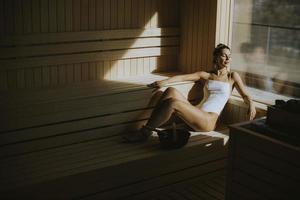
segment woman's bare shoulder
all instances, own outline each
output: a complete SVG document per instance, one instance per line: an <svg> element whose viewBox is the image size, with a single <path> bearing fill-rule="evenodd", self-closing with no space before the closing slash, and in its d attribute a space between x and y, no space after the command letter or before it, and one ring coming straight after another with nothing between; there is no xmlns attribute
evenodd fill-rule
<svg viewBox="0 0 300 200"><path fill-rule="evenodd" d="M199 71L197 72L200 78L205 79L209 79L211 77L211 73L209 72L203 71Z"/></svg>
<svg viewBox="0 0 300 200"><path fill-rule="evenodd" d="M237 73L239 72L232 71L234 72L230 72L230 77L235 81L240 80L241 79L239 74Z"/></svg>

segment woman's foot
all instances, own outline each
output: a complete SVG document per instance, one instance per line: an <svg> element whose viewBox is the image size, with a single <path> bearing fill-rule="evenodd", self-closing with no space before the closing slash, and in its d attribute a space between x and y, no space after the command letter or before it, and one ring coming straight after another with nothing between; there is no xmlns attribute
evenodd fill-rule
<svg viewBox="0 0 300 200"><path fill-rule="evenodd" d="M123 135L123 139L127 142L133 143L134 142L142 142L147 141L147 139L152 135L152 131L148 128L149 127L143 126L140 130L132 133Z"/></svg>

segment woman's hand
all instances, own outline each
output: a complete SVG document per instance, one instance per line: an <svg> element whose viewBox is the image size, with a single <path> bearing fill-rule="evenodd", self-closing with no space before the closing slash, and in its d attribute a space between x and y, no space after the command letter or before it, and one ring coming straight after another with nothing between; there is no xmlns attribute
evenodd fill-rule
<svg viewBox="0 0 300 200"><path fill-rule="evenodd" d="M252 120L253 120L256 114L256 109L254 105L252 104L250 104L249 107L248 111L249 119Z"/></svg>
<svg viewBox="0 0 300 200"><path fill-rule="evenodd" d="M163 80L161 81L156 81L152 83L147 85L149 87L156 88L160 88L166 85L166 84Z"/></svg>

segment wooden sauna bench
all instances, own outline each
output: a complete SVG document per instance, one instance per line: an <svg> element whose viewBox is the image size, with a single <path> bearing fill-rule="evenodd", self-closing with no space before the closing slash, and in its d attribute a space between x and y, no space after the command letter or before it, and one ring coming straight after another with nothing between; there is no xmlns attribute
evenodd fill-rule
<svg viewBox="0 0 300 200"><path fill-rule="evenodd" d="M17 92L3 92L1 103L0 156L0 191L1 197L13 198L60 199L82 198L93 199L119 199L138 197L144 194L152 194L165 188L169 190L172 186L188 182L209 180L215 177L224 176L227 154L227 134L227 129L209 132L193 132L188 145L181 149L175 150L161 150L157 136L151 137L148 142L131 144L123 142L119 134L130 131L134 125L143 123L149 116L151 108L147 106L152 90L146 84L165 78L170 74L152 75L110 81L90 82L70 85L63 88L34 89ZM191 88L194 83L188 82L172 86L186 91ZM146 113L142 117L141 113Z"/></svg>

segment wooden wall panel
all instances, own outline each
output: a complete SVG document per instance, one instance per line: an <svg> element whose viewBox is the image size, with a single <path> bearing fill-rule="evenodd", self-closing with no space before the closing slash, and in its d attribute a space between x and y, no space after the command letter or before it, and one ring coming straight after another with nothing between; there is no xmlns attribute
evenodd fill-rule
<svg viewBox="0 0 300 200"><path fill-rule="evenodd" d="M65 10L66 12L65 6L65 2L64 0L62 1L63 0L58 0L57 3L57 31L60 32L65 32L66 30L66 15ZM35 0L37 1L39 0Z"/></svg>
<svg viewBox="0 0 300 200"><path fill-rule="evenodd" d="M32 33L32 17L31 8L32 6L31 1L22 1L23 12L23 16L24 34L28 34ZM5 18L5 22L6 21L10 19Z"/></svg>
<svg viewBox="0 0 300 200"><path fill-rule="evenodd" d="M181 39L180 48L179 65L179 69L184 72L189 73L201 70L210 70L212 66L212 52L215 45L216 18L217 6L217 0L192 0L188 1L181 1L180 3L181 13L180 17L181 29Z"/></svg>
<svg viewBox="0 0 300 200"><path fill-rule="evenodd" d="M233 8L234 0L217 0L217 9L216 28L216 37L215 44L222 43L226 44L230 46L231 46L231 38L232 26Z"/></svg>
<svg viewBox="0 0 300 200"><path fill-rule="evenodd" d="M89 26L88 30L96 30L96 6L95 8L96 4L96 1L94 0L90 0L89 3L89 16L88 23L89 21Z"/></svg>
<svg viewBox="0 0 300 200"><path fill-rule="evenodd" d="M5 20L4 9L4 1L2 0L0 0L0 25L1 29L0 32L0 36L1 38L4 34L5 36L5 31L4 26L5 28L5 23L4 18Z"/></svg>
<svg viewBox="0 0 300 200"><path fill-rule="evenodd" d="M57 28L58 26L57 27L58 22L57 17L57 1L55 0L49 0L49 4L47 5L49 5L48 10L49 8L49 32L58 32Z"/></svg>
<svg viewBox="0 0 300 200"><path fill-rule="evenodd" d="M110 30L119 29L135 29L137 28L146 29L168 27L179 27L180 12L179 11L180 5L179 4L180 0L78 0L0 0L0 42L2 37L35 35L38 37L45 34L51 33L55 33ZM114 79L126 76L131 76L149 73L155 69L164 70L176 69L177 65L177 56L147 56L142 58L137 58L127 59L121 58L108 61L95 61L88 63L70 63L54 65L48 65L44 63L38 66L14 69L0 72L0 89L29 88L35 88L62 85L74 82L80 81L102 79L106 77Z"/></svg>
<svg viewBox="0 0 300 200"><path fill-rule="evenodd" d="M119 2L121 3L121 5L118 6L122 7L120 6L124 5L124 9L121 10L125 10L121 13L124 15L120 16L124 19L124 23L123 26L119 27L120 28L128 28L132 27L131 17L135 11L133 10L132 9L132 1L130 0L125 0L124 3L125 4L122 4L123 2Z"/></svg>
<svg viewBox="0 0 300 200"><path fill-rule="evenodd" d="M12 34L14 31L14 25L13 27L14 21L14 17L13 6L13 2L9 0L5 0L4 3L4 15L7 20L5 21L5 25L6 33L8 34Z"/></svg>
<svg viewBox="0 0 300 200"><path fill-rule="evenodd" d="M49 32L49 11L48 7L49 3L48 0L40 0L40 4L41 16L40 15L41 23L41 33L45 33Z"/></svg>
<svg viewBox="0 0 300 200"><path fill-rule="evenodd" d="M80 31L81 27L80 28L81 22L80 18L81 14L81 9L80 0L73 0L72 9L72 13L73 21L72 19L73 25L73 31Z"/></svg>
<svg viewBox="0 0 300 200"><path fill-rule="evenodd" d="M13 3L15 3L13 10L14 8L14 23L12 23L16 26L14 27L15 29L15 34L21 34L23 33L23 29L22 25L23 23L23 19L22 15L23 16L22 6L22 2L21 0L17 0ZM2 27L1 25L0 23L0 27ZM1 9L0 11L1 13ZM1 19L1 15L0 17Z"/></svg>
<svg viewBox="0 0 300 200"><path fill-rule="evenodd" d="M103 22L104 16L104 0L96 0L96 7L95 5L96 11L96 15L95 13L96 18L95 23L96 21L96 30L103 30L104 26L104 20Z"/></svg>
<svg viewBox="0 0 300 200"><path fill-rule="evenodd" d="M233 0L196 0L184 1L182 0L180 5L181 9L180 21L181 25L181 42L180 46L179 69L184 72L188 73L201 70L208 71L212 69L212 53L215 46L219 43L223 43L229 45L231 44L231 31L232 27L231 24L232 16Z"/></svg>
<svg viewBox="0 0 300 200"><path fill-rule="evenodd" d="M32 32L35 33L40 33L41 31L41 25L40 4L40 0L32 0L32 6L31 10L32 14Z"/></svg>
<svg viewBox="0 0 300 200"><path fill-rule="evenodd" d="M93 0L85 1L81 0L81 30L84 31L91 31L95 30L95 0Z"/></svg>
<svg viewBox="0 0 300 200"><path fill-rule="evenodd" d="M73 21L72 15L73 11L72 9L73 7L73 0L65 0L65 31L68 32L72 31L73 29L73 25L72 27Z"/></svg>

